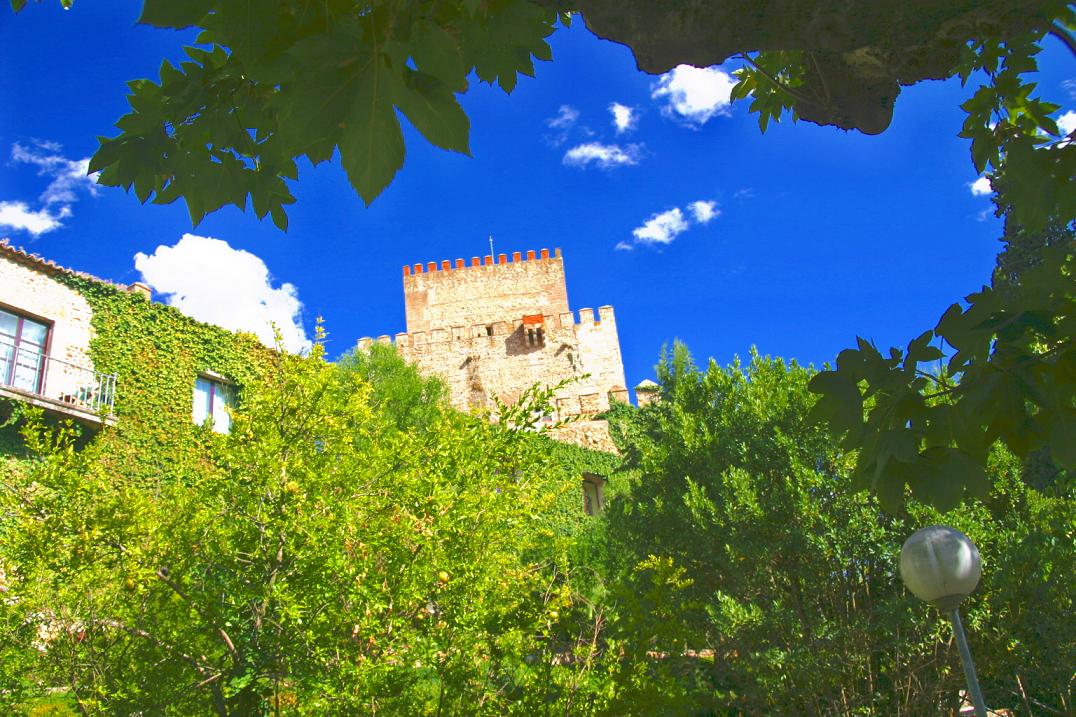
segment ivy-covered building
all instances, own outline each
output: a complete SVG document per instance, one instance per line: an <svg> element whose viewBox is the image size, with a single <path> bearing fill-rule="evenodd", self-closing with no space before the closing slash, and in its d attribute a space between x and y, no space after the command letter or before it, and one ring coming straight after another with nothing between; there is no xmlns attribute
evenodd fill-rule
<svg viewBox="0 0 1076 717"><path fill-rule="evenodd" d="M121 285L67 268L19 248L0 240L0 423L25 406L36 406L57 419L73 419L93 433L108 424L129 439L122 443L140 447L137 455L117 456L159 476L168 472L165 447L197 443L199 425L207 424L219 431L227 430L229 419L226 408L264 363L269 353L253 335L233 332L190 319L176 309L150 301L150 288L142 284Z"/></svg>
<svg viewBox="0 0 1076 717"><path fill-rule="evenodd" d="M182 477L187 463L205 459L206 427L225 433L231 425L227 408L236 404L243 390L269 362L272 354L254 335L234 332L193 320L172 307L152 301L150 287L137 283L122 285L76 271L0 240L0 459L22 453L14 419L24 407L34 406L55 420L73 420L83 427L83 434L110 442L110 455L129 475L151 481ZM604 478L617 461L616 456L577 445L555 442L559 459L579 472L583 479L582 504L586 513L601 513L604 501Z"/></svg>
<svg viewBox="0 0 1076 717"><path fill-rule="evenodd" d="M6 243L0 243L0 395L14 401L23 401L64 417L69 417L91 426L113 422L115 375L96 371L90 355L90 343L93 335L92 310L86 298L68 283L56 279L60 274L67 274L88 281L91 277L78 275L41 258L15 248ZM137 291L140 285L132 285L127 291Z"/></svg>

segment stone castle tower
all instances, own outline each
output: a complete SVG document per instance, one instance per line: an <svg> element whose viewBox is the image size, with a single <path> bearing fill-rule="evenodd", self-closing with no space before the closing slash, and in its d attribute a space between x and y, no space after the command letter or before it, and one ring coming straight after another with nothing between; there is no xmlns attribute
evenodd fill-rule
<svg viewBox="0 0 1076 717"><path fill-rule="evenodd" d="M533 384L553 385L574 378L556 397L557 417L578 416L582 419L562 429L562 439L605 450L613 449L604 421L589 420L593 415L608 409L612 400L629 401L613 308L601 306L596 319L592 308L579 309L578 321L568 302L563 261L559 248L551 257L548 250L521 254L473 257L469 266L461 259L402 267L407 331L396 335L395 344L402 355L425 373L439 375L447 383L453 404L462 409L486 407L493 395L510 404ZM373 339L362 339L359 346L368 345Z"/></svg>

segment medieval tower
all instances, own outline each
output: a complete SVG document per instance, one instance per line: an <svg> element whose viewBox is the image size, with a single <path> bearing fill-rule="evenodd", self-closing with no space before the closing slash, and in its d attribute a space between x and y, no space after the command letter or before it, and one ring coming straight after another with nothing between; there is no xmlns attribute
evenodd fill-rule
<svg viewBox="0 0 1076 717"><path fill-rule="evenodd" d="M395 343L402 356L425 373L442 377L448 386L452 403L462 409L487 407L492 395L509 404L535 383L550 386L569 381L555 396L558 417L576 416L581 419L560 430L562 439L604 450L613 449L605 423L591 418L610 407L610 400L629 401L613 308L602 305L596 318L592 308L579 309L578 319L568 303L563 260L559 248L551 257L547 249L521 254L473 257L468 267L462 259L402 267L407 331L396 335ZM373 339L362 339L359 346L368 345Z"/></svg>

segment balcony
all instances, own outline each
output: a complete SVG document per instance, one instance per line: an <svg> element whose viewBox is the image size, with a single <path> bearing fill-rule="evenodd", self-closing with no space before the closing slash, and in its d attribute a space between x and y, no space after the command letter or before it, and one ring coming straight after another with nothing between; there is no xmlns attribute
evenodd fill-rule
<svg viewBox="0 0 1076 717"><path fill-rule="evenodd" d="M36 349L12 343L4 338L0 338L0 397L9 398L31 404L60 417L71 418L91 427L114 424L115 420L113 413L117 376L96 371L49 356Z"/></svg>

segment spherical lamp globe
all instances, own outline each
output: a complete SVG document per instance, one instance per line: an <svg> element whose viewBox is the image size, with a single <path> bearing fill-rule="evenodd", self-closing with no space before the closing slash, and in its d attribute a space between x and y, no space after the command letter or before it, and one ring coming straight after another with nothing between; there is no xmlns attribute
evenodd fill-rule
<svg viewBox="0 0 1076 717"><path fill-rule="evenodd" d="M935 525L918 530L907 539L902 548L900 560L900 573L905 584L912 593L921 599L940 608L949 610L953 609L976 588L981 575L981 561L978 549L970 539L960 531L948 526Z"/></svg>

